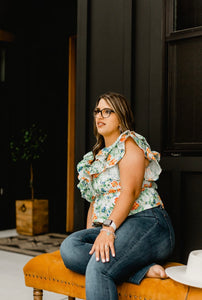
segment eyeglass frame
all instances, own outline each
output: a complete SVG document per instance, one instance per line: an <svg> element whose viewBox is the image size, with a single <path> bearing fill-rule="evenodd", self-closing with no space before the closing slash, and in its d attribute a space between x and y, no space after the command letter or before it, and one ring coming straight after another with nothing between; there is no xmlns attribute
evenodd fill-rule
<svg viewBox="0 0 202 300"><path fill-rule="evenodd" d="M102 118L106 118L110 117L111 113L115 113L115 111L109 108L104 108L101 110L98 108L93 111L93 115L96 119L97 118L99 113L101 113ZM109 111L109 115L106 117L104 117L102 112L105 110L108 110Z"/></svg>

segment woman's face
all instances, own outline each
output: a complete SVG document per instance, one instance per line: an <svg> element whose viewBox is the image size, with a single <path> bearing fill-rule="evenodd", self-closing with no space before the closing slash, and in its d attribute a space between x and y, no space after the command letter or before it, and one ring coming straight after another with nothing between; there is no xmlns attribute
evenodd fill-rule
<svg viewBox="0 0 202 300"><path fill-rule="evenodd" d="M103 117L100 112L96 115L95 119L95 123L97 128L98 133L104 137L111 136L109 135L118 137L120 134L119 126L120 124L119 120L115 112L111 112L111 114L106 118ZM112 107L108 104L106 100L102 99L101 98L96 108L97 111L102 110L106 108L110 109L113 111L114 111Z"/></svg>

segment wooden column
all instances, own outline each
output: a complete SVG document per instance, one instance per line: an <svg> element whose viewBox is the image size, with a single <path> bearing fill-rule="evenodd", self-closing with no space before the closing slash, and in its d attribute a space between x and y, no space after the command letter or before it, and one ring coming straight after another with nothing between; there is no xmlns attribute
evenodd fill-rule
<svg viewBox="0 0 202 300"><path fill-rule="evenodd" d="M74 186L75 170L74 172L75 164L75 101L76 79L76 37L72 35L69 39L69 72L68 95L68 135L67 158L67 200L66 223L66 232L72 232L74 228Z"/></svg>

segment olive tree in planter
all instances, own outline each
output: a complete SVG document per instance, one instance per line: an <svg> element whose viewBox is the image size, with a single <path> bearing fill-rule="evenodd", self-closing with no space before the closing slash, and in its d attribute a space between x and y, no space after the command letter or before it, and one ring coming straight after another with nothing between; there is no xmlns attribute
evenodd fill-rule
<svg viewBox="0 0 202 300"><path fill-rule="evenodd" d="M31 199L25 200L16 200L16 228L18 233L28 235L33 235L48 232L48 199L35 199L34 194L34 182L33 161L39 159L41 154L44 150L47 139L47 135L37 124L33 123L29 128L25 128L20 131L19 134L11 139L10 144L11 158L13 162L18 162L16 161L22 160L26 161L29 165L30 169L30 179Z"/></svg>

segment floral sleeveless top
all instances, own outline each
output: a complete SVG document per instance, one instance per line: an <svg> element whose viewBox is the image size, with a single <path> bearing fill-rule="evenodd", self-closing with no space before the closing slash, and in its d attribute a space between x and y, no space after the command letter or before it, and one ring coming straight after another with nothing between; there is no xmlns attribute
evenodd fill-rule
<svg viewBox="0 0 202 300"><path fill-rule="evenodd" d="M106 147L99 151L94 161L93 152L89 152L84 156L82 161L78 163L77 167L79 184L77 185L81 192L82 197L88 201L93 203L93 217L92 222L102 222L110 216L120 194L121 190L120 176L118 163L123 157L125 153L125 141L130 136L143 151L145 156L149 160L149 164L145 170L144 180L142 186L142 190L139 196L134 203L134 204L129 214L129 216L147 209L155 207L163 204L157 191L157 186L155 182L158 179L161 172L161 168L159 164L160 156L158 152L151 151L150 147L145 138L139 134L132 131L127 130L119 136L117 140L110 146Z"/></svg>

